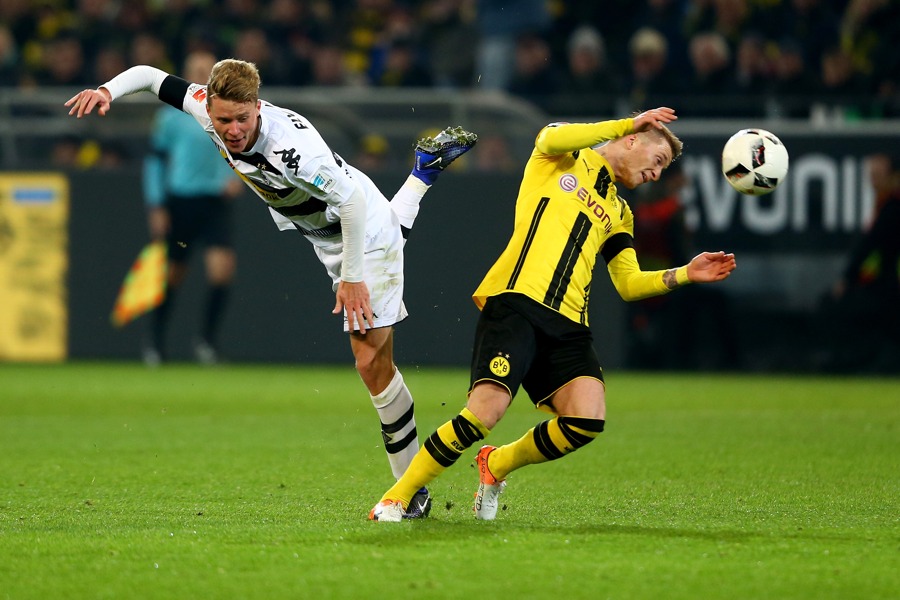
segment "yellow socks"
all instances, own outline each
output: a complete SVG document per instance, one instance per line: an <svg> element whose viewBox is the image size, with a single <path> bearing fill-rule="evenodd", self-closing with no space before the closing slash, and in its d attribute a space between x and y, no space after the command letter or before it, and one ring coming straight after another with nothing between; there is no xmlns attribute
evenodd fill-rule
<svg viewBox="0 0 900 600"><path fill-rule="evenodd" d="M515 442L499 447L489 455L489 470L499 480L505 479L510 472L523 466L554 460L574 451L595 439L603 431L605 420L580 417L562 416L540 423Z"/></svg>
<svg viewBox="0 0 900 600"><path fill-rule="evenodd" d="M434 479L455 462L464 451L488 435L489 431L468 408L464 408L456 417L442 425L426 440L413 459L407 470L394 486L385 493L381 500L400 500L405 509L415 493Z"/></svg>

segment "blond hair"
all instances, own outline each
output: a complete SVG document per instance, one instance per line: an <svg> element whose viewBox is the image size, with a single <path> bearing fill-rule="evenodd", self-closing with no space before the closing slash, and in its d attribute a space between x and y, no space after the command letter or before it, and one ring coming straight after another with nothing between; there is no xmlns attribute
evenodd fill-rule
<svg viewBox="0 0 900 600"><path fill-rule="evenodd" d="M653 127L647 130L636 133L644 136L652 135L661 138L667 142L672 152L672 163L681 156L683 148L683 142L664 124L658 122L658 127ZM636 117L641 113L637 111L632 114L632 118Z"/></svg>
<svg viewBox="0 0 900 600"><path fill-rule="evenodd" d="M661 123L659 128L655 127L641 133L655 135L664 139L668 144L672 152L672 163L681 156L683 148L683 143L669 128L662 124Z"/></svg>
<svg viewBox="0 0 900 600"><path fill-rule="evenodd" d="M259 97L258 93L261 82L258 70L255 64L237 59L224 59L214 65L210 74L207 90L208 94L207 102L211 102L212 98L216 97L226 100L241 103L256 103Z"/></svg>

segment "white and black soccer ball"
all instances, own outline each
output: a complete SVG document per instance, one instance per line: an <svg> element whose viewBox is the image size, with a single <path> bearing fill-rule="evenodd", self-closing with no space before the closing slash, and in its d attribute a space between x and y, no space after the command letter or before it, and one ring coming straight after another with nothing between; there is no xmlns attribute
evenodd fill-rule
<svg viewBox="0 0 900 600"><path fill-rule="evenodd" d="M760 129L744 129L734 134L725 144L722 153L722 171L728 182L740 193L750 195L762 195L770 193L783 181L788 172L789 158L786 148L779 138L770 132Z"/></svg>

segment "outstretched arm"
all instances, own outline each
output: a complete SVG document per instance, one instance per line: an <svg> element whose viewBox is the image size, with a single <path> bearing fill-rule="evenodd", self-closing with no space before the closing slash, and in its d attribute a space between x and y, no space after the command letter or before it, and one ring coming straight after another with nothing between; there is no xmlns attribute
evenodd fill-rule
<svg viewBox="0 0 900 600"><path fill-rule="evenodd" d="M625 248L608 262L608 269L612 282L622 298L627 301L633 301L664 294L689 283L703 283L719 281L729 276L736 266L734 254L720 252L703 252L692 259L687 265L662 271L642 271L633 248Z"/></svg>
<svg viewBox="0 0 900 600"><path fill-rule="evenodd" d="M87 89L80 92L66 102L65 106L70 107L69 114L79 118L92 112L96 106L99 115L104 116L109 109L112 101L119 97L142 91L149 91L157 95L163 82L168 74L156 68L144 65L140 65L129 69L118 75L108 82L96 89Z"/></svg>
<svg viewBox="0 0 900 600"><path fill-rule="evenodd" d="M728 277L736 267L736 261L733 253L726 253L722 251L716 252L703 252L694 257L687 265L687 275L690 282L703 283L720 281ZM669 270L667 274L675 270Z"/></svg>

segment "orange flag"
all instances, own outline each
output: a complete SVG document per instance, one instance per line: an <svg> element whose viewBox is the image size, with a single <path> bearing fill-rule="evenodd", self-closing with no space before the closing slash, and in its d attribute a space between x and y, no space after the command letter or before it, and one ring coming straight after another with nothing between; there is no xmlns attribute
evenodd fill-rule
<svg viewBox="0 0 900 600"><path fill-rule="evenodd" d="M117 327L122 327L128 323L159 305L165 298L167 274L166 247L164 242L159 241L151 243L144 247L126 275L116 300L111 316L112 323Z"/></svg>

